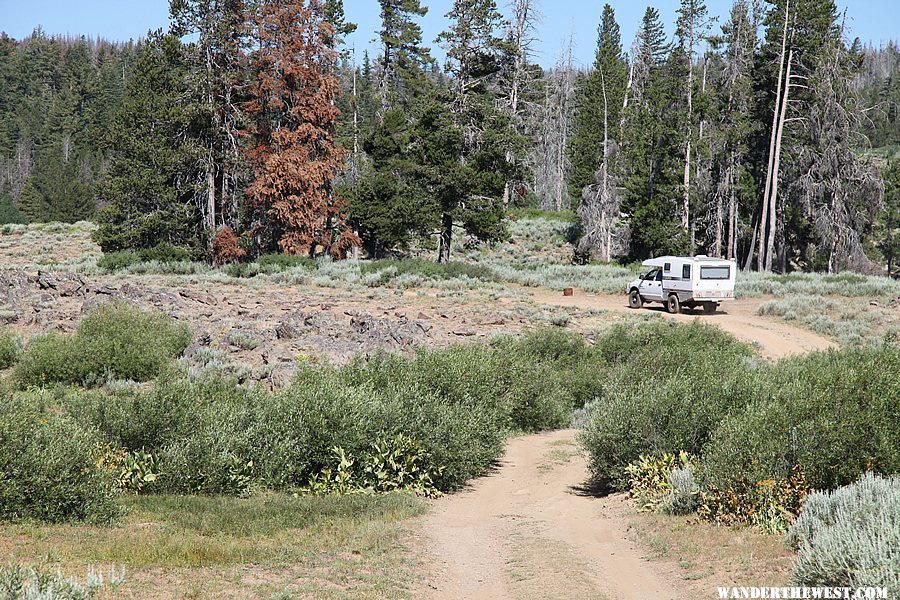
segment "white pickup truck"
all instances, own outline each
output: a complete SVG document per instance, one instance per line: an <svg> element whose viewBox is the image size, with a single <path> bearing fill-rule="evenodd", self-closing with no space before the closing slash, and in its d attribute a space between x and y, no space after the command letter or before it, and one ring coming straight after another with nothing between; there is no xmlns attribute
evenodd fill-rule
<svg viewBox="0 0 900 600"><path fill-rule="evenodd" d="M735 281L737 266L735 261L713 258L702 255L692 257L667 256L646 260L641 264L651 269L640 278L630 283L627 290L630 308L641 308L645 302L659 302L664 304L670 313L677 314L683 308L703 307L704 312L711 314L715 312L720 302L734 299Z"/></svg>

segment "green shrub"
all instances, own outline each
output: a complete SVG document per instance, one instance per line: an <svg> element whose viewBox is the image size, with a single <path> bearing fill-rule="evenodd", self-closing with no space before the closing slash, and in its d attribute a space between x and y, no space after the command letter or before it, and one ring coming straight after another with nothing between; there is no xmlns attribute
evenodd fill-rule
<svg viewBox="0 0 900 600"><path fill-rule="evenodd" d="M230 277L237 278L252 278L262 273L258 263L252 262L236 262L224 266L221 269L224 273Z"/></svg>
<svg viewBox="0 0 900 600"><path fill-rule="evenodd" d="M743 406L754 394L759 382L748 362L751 350L713 326L698 323L679 325L666 321L637 327L617 327L597 341L596 350L609 366L599 399L587 406L587 423L578 437L589 453L589 468L598 485L619 489L626 488L625 467L641 455L659 455L684 451L697 456L712 432L727 415Z"/></svg>
<svg viewBox="0 0 900 600"><path fill-rule="evenodd" d="M22 344L20 338L7 330L0 330L0 369L6 369L16 364L20 357L22 349Z"/></svg>
<svg viewBox="0 0 900 600"><path fill-rule="evenodd" d="M50 522L76 521L107 522L115 518L119 512L114 496L111 474L98 466L100 439L94 432L81 426L72 418L41 407L38 399L23 397L8 397L0 405L0 521L14 521L31 520Z"/></svg>
<svg viewBox="0 0 900 600"><path fill-rule="evenodd" d="M105 271L112 272L123 270L143 262L174 263L191 261L195 258L194 254L188 249L173 246L167 243L161 243L151 248L136 250L129 250L105 253L97 262L97 266Z"/></svg>
<svg viewBox="0 0 900 600"><path fill-rule="evenodd" d="M97 260L97 267L108 272L113 272L123 270L131 266L141 262L141 258L138 252L134 251L117 251L113 252L104 253L102 257Z"/></svg>
<svg viewBox="0 0 900 600"><path fill-rule="evenodd" d="M184 351L192 338L186 326L178 325L163 313L145 312L126 304L112 303L93 309L83 320L74 335L68 336L53 334L37 337L27 347L14 373L15 379L21 386L37 386L52 383L93 383L104 377L145 381L153 378L170 362Z"/></svg>
<svg viewBox="0 0 900 600"><path fill-rule="evenodd" d="M384 284L398 277L406 275L415 275L427 280L436 281L465 277L487 282L497 281L497 276L490 268L482 265L459 262L441 263L415 258L407 259L387 259L364 262L360 265L360 274L379 274L379 283Z"/></svg>
<svg viewBox="0 0 900 600"><path fill-rule="evenodd" d="M745 488L763 480L787 478L795 465L802 469L809 485L816 489L832 489L852 482L861 474L870 470L887 474L900 472L900 388L897 375L900 370L900 348L885 345L877 348L832 350L784 360L765 373L769 381L767 393L723 421L712 436L704 452L702 464L705 479L720 488Z"/></svg>
<svg viewBox="0 0 900 600"><path fill-rule="evenodd" d="M154 261L163 263L182 262L193 260L195 256L190 250L183 248L174 246L163 242L151 248L138 251L143 262L149 262Z"/></svg>
<svg viewBox="0 0 900 600"><path fill-rule="evenodd" d="M830 492L814 492L807 499L800 515L786 536L786 540L798 553L792 572L793 583L806 586L857 587L886 587L890 598L900 594L900 477L882 478L867 472L859 481Z"/></svg>

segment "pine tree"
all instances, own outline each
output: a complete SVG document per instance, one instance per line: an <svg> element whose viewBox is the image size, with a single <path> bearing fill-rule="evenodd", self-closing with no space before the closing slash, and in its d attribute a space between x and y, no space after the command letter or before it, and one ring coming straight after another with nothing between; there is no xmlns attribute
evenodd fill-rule
<svg viewBox="0 0 900 600"><path fill-rule="evenodd" d="M720 132L721 144L715 158L717 165L717 181L714 192L715 216L713 220L713 241L708 252L714 256L724 256L730 259L737 259L742 228L741 219L754 194L747 184L753 182L750 167L749 145L755 125L752 119L753 96L752 63L757 42L756 33L757 27L749 0L735 0L731 10L729 21L723 26L723 41L726 45L724 61L717 98L719 118L716 129Z"/></svg>
<svg viewBox="0 0 900 600"><path fill-rule="evenodd" d="M817 100L808 105L808 111L803 122L802 143L795 159L801 175L793 182L792 188L804 209L804 216L813 223L820 251L826 258L828 273L867 267L869 261L862 249L861 236L871 225L881 205L883 188L880 175L871 162L858 156L854 148L861 141L858 135L864 110L850 76L854 67L851 56L840 40L833 40L817 51L817 65L808 80L810 95Z"/></svg>
<svg viewBox="0 0 900 600"><path fill-rule="evenodd" d="M202 214L194 200L194 183L200 174L195 167L203 151L193 145L193 112L186 82L188 68L183 46L176 36L151 33L130 71L122 106L115 114L106 141L112 155L107 176L97 192L97 203L106 205L98 214L98 228L93 236L105 252L132 249L150 248L162 243L199 250L206 244L202 234Z"/></svg>
<svg viewBox="0 0 900 600"><path fill-rule="evenodd" d="M626 216L631 230L629 255L641 258L669 253L676 254L687 251L689 240L680 232L681 184L677 166L681 160L677 111L683 77L677 57L665 58L668 47L664 42L663 29L656 9L647 8L637 39L630 100L624 115L622 137L623 161L627 168L624 179L624 194L621 207Z"/></svg>
<svg viewBox="0 0 900 600"><path fill-rule="evenodd" d="M458 190L456 185L450 185L455 193L441 195L439 262L448 262L454 223L461 223L469 234L486 241L504 238L506 232L503 223L503 192L507 181L516 179L506 158L506 151L517 143L518 139L508 116L498 111L494 103L495 89L501 69L503 42L497 35L503 21L494 0L456 0L447 16L451 26L437 38L447 50L447 69L454 79L448 118L462 137L456 157L459 167L449 181L463 175L468 182L467 191Z"/></svg>
<svg viewBox="0 0 900 600"><path fill-rule="evenodd" d="M50 211L49 205L41 193L35 186L30 178L25 184L19 198L18 209L25 218L30 222L45 222L49 219Z"/></svg>
<svg viewBox="0 0 900 600"><path fill-rule="evenodd" d="M195 102L198 122L203 124L196 132L200 144L206 148L204 160L204 186L198 190L198 199L203 207L204 222L209 240L222 225L237 229L245 176L240 147L243 125L239 106L243 100L241 91L245 85L245 50L247 46L247 13L251 5L248 0L170 0L171 32L181 38L194 35L197 39L186 45L191 67L189 80L192 85L191 95Z"/></svg>
<svg viewBox="0 0 900 600"><path fill-rule="evenodd" d="M569 194L574 198L581 198L583 188L595 183L595 176L603 163L604 138L614 141L618 139L618 130L625 91L627 74L618 23L611 5L605 4L603 10L598 36L597 47L593 68L583 80L577 91L575 135L572 139L569 152L572 169Z"/></svg>
<svg viewBox="0 0 900 600"><path fill-rule="evenodd" d="M427 11L418 0L381 0L382 26L380 36L383 52L374 70L366 52L357 80L357 138L369 161L364 164L358 149L351 154L351 165L359 174L357 187L349 191L349 215L370 256L379 257L390 251L407 249L414 238L426 236L434 226L430 224L432 210L425 208L426 199L419 184L420 170L411 157L414 129L423 104L434 88L426 70L433 63L428 48L422 46L422 32L414 18L426 15Z"/></svg>
<svg viewBox="0 0 900 600"><path fill-rule="evenodd" d="M697 112L694 106L694 66L696 49L705 37L709 24L707 17L708 12L705 3L701 0L682 0L678 13L676 36L679 42L674 60L683 62L681 69L687 73L682 86L684 93L683 118L680 119L683 132L683 153L684 159L681 219L681 225L686 235L690 235L690 250L695 248L694 230L691 217L692 192L691 185L692 152L697 144Z"/></svg>
<svg viewBox="0 0 900 600"><path fill-rule="evenodd" d="M833 0L776 0L765 18L765 40L757 57L756 80L757 95L763 99L758 105L757 120L771 124L756 141L757 153L766 158L766 166L759 169L758 179L762 193L757 226L754 232L754 241L758 238L757 269L772 270L778 237L782 264L788 258L785 244L785 198L783 193L779 195L781 176L782 147L795 147L793 127L784 127L790 116L788 108L803 110L816 100L799 80L815 70L822 49L837 39L839 31L836 25L837 12ZM793 157L787 156L785 171L791 172ZM753 251L751 247L747 265L753 259ZM800 223L794 223L790 228L801 229ZM790 211L796 216L800 211Z"/></svg>
<svg viewBox="0 0 900 600"><path fill-rule="evenodd" d="M335 29L327 20L322 0L297 1L263 0L252 20L256 49L251 58L256 77L246 109L252 120L253 143L246 153L254 169L255 178L247 190L256 218L255 233L264 239L264 244L274 242L286 253L315 255L323 252L340 258L360 241L344 222L344 201L334 193L333 182L344 157L344 151L336 144L335 133L337 81L332 68L337 55L330 43Z"/></svg>
<svg viewBox="0 0 900 600"><path fill-rule="evenodd" d="M379 88L381 99L381 111L384 112L399 105L408 107L414 99L422 95L429 83L425 75L426 68L432 63L429 48L422 46L422 30L414 18L426 16L428 9L418 0L380 0L382 27L380 34L383 52L378 64L381 74Z"/></svg>

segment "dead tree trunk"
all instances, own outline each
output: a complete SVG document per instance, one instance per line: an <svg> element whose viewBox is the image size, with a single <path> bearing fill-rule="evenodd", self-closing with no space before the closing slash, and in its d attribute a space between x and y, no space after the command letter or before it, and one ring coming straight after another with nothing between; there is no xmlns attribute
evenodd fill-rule
<svg viewBox="0 0 900 600"><path fill-rule="evenodd" d="M766 247L765 264L765 270L770 271L772 267L775 233L778 222L776 199L778 191L781 150L785 118L788 104L793 53L792 48L788 55L783 98L779 116L778 129L775 145L775 156L769 203L770 225Z"/></svg>
<svg viewBox="0 0 900 600"><path fill-rule="evenodd" d="M770 227L769 204L769 193L771 188L774 171L774 165L776 149L776 141L780 108L782 101L782 91L785 55L787 50L787 38L789 11L790 5L788 0L785 7L785 12L781 50L779 62L779 69L775 102L773 113L772 128L770 134L770 141L766 180L762 200L759 227L759 245L757 261L757 269L761 271L765 269L766 259L765 253L766 249L767 232L770 228L774 231L774 226ZM753 252L752 245L750 251L751 257Z"/></svg>

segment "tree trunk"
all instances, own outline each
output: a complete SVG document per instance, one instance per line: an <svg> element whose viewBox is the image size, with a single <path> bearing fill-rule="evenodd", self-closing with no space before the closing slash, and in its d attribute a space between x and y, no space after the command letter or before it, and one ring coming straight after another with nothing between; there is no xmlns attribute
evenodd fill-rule
<svg viewBox="0 0 900 600"><path fill-rule="evenodd" d="M737 199L735 189L735 168L736 162L734 148L729 151L728 164L728 220L727 243L726 258L736 260L737 258L737 248L736 237L738 229L737 226Z"/></svg>
<svg viewBox="0 0 900 600"><path fill-rule="evenodd" d="M450 259L450 249L452 238L453 217L448 213L444 213L442 216L442 226L440 236L438 263L449 263Z"/></svg>
<svg viewBox="0 0 900 600"><path fill-rule="evenodd" d="M760 222L757 222L753 229L753 232L748 252L743 269L745 271L749 271L751 268L754 256L754 250L756 246L757 238L759 231Z"/></svg>
<svg viewBox="0 0 900 600"><path fill-rule="evenodd" d="M206 173L207 200L206 213L206 226L209 232L211 244L213 234L216 229L216 197L215 193L216 189L215 180L215 168L211 154L205 167Z"/></svg>
<svg viewBox="0 0 900 600"><path fill-rule="evenodd" d="M609 179L608 148L609 144L608 131L608 99L605 81L605 77L602 68L600 64L600 72L603 97L603 118L604 128L602 178L601 207L602 212L601 223L602 230L604 237L604 260L608 261L612 258L610 256L611 238L611 227L609 226L607 214L609 210L608 204L609 194Z"/></svg>
<svg viewBox="0 0 900 600"><path fill-rule="evenodd" d="M772 267L775 233L778 221L777 217L776 202L778 190L781 148L786 110L788 105L793 49L791 49L788 56L783 98L779 118L777 136L775 146L775 155L769 202L770 224L766 248L765 270L770 271Z"/></svg>
<svg viewBox="0 0 900 600"><path fill-rule="evenodd" d="M689 36L687 86L687 119L683 182L683 195L681 225L685 232L690 235L690 173L693 125L692 103L693 99L693 72L694 26L694 20L691 16ZM693 242L690 252L693 253Z"/></svg>
<svg viewBox="0 0 900 600"><path fill-rule="evenodd" d="M773 113L772 127L770 135L770 141L766 180L762 199L761 214L759 225L760 234L759 241L759 252L757 260L757 270L764 270L766 262L765 249L766 234L769 227L769 194L773 176L779 112L782 101L782 90L784 63L787 45L787 36L789 12L789 0L785 7L785 16L776 95Z"/></svg>

